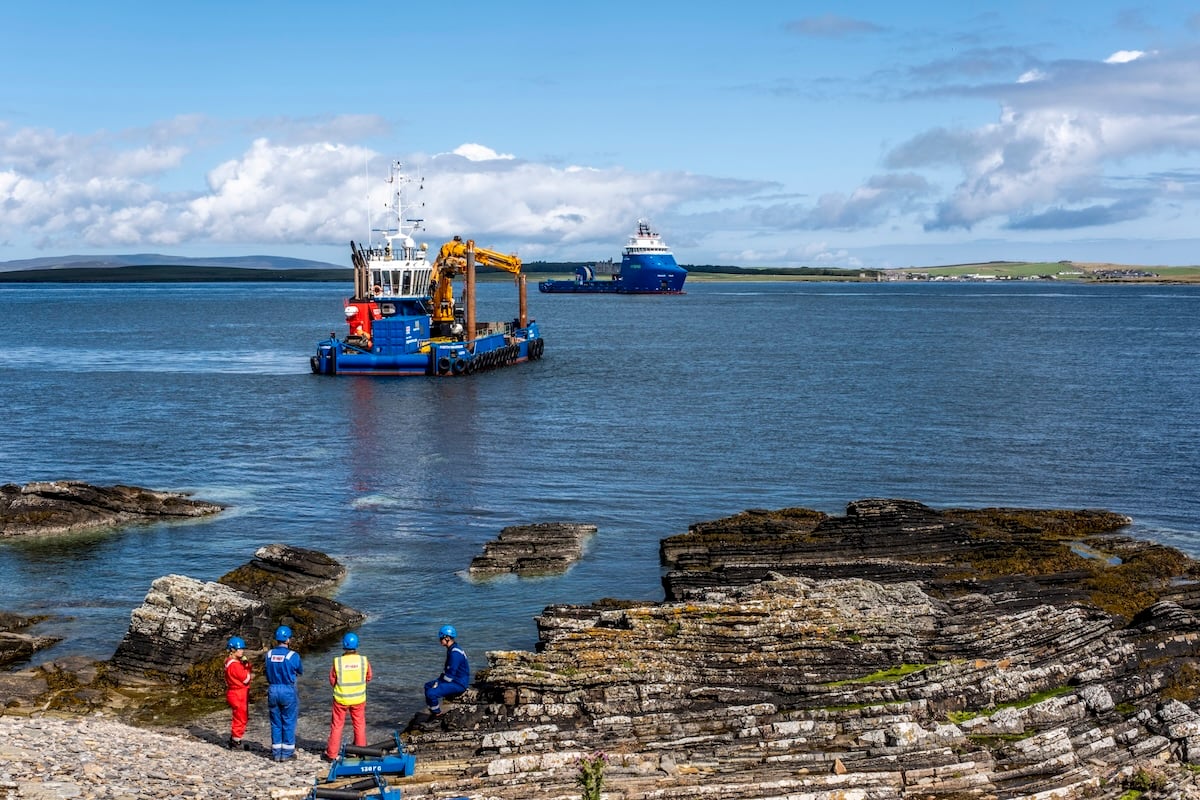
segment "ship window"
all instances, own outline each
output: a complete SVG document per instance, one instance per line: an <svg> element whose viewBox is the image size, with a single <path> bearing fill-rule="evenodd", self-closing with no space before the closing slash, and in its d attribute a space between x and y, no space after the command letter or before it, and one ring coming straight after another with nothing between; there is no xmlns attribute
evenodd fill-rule
<svg viewBox="0 0 1200 800"><path fill-rule="evenodd" d="M395 315L396 313L396 306L391 303L383 303L379 306L381 315L385 317Z"/></svg>

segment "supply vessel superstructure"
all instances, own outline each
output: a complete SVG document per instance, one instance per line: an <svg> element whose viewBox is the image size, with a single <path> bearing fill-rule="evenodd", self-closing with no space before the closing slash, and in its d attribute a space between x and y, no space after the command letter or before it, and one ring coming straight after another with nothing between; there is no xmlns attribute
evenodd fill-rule
<svg viewBox="0 0 1200 800"><path fill-rule="evenodd" d="M619 266L610 260L578 267L573 280L551 279L538 282L539 291L545 293L608 293L631 294L682 294L687 271L678 265L671 250L646 219L639 219L635 231L629 238L622 252L622 258Z"/></svg>
<svg viewBox="0 0 1200 800"><path fill-rule="evenodd" d="M354 292L343 308L348 333L340 340L335 332L319 343L310 363L313 373L325 375L460 376L542 357L544 346L536 321L528 319L525 277L520 258L480 247L457 236L442 245L431 264L426 243L416 246L412 234L419 230L421 221L403 219L403 185L410 182L395 163L389 182L396 184L391 204L395 212L394 227L384 230L381 244L364 247L351 241L351 255L354 268ZM518 315L510 321L480 322L475 319L476 265L493 266L512 274L519 292ZM461 295L455 296L455 278L462 278Z"/></svg>

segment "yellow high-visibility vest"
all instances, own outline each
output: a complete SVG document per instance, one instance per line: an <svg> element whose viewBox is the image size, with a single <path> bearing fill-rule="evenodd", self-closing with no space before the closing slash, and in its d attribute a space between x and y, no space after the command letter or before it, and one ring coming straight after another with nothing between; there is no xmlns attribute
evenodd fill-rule
<svg viewBox="0 0 1200 800"><path fill-rule="evenodd" d="M335 657L334 662L336 681L333 691L333 699L343 705L355 705L365 703L368 666L366 657L356 654Z"/></svg>

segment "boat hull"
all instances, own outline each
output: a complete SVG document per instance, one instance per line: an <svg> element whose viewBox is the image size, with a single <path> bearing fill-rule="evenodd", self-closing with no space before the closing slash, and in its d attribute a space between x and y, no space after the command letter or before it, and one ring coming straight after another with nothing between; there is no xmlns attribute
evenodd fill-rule
<svg viewBox="0 0 1200 800"><path fill-rule="evenodd" d="M538 289L543 293L641 294L682 294L688 271L674 264L674 259L650 258L643 257L637 259L625 258L617 275L607 278L595 278L590 269L583 267L578 269L574 280L547 280L539 282Z"/></svg>
<svg viewBox="0 0 1200 800"><path fill-rule="evenodd" d="M539 292L569 294L682 294L688 271L678 265L673 255L645 223L639 221L639 231L624 253L618 269L610 261L577 267L574 280L546 280L538 283Z"/></svg>
<svg viewBox="0 0 1200 800"><path fill-rule="evenodd" d="M316 354L309 359L313 374L409 377L421 376L457 377L540 359L544 351L544 340L539 336L535 322L528 327L509 334L496 334L479 338L471 342L430 342L415 352L403 352L396 348L377 347L367 350L336 338L318 343Z"/></svg>
<svg viewBox="0 0 1200 800"><path fill-rule="evenodd" d="M578 283L574 281L560 280L546 280L538 283L539 292L545 293L594 294L648 294L652 295L667 294L684 294L683 289L634 289L614 286L612 282L595 281Z"/></svg>

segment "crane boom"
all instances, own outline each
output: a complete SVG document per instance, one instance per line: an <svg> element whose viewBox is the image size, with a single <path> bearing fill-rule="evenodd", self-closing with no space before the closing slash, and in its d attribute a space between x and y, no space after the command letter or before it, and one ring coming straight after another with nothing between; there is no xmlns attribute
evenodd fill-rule
<svg viewBox="0 0 1200 800"><path fill-rule="evenodd" d="M503 254L497 251L475 246L472 240L464 241L456 236L453 240L442 245L434 263L435 277L443 270L448 270L453 274L459 274L465 267L466 254L469 247L473 247L476 263L501 269L514 274L520 274L522 266L522 260L515 254Z"/></svg>
<svg viewBox="0 0 1200 800"><path fill-rule="evenodd" d="M468 250L473 252L475 263L501 269L520 277L522 265L521 259L516 254L505 254L492 250L475 246L473 240L464 240L456 235L452 240L442 245L433 263L432 279L433 287L433 303L432 320L436 323L452 323L454 319L454 299L453 278L465 273Z"/></svg>

